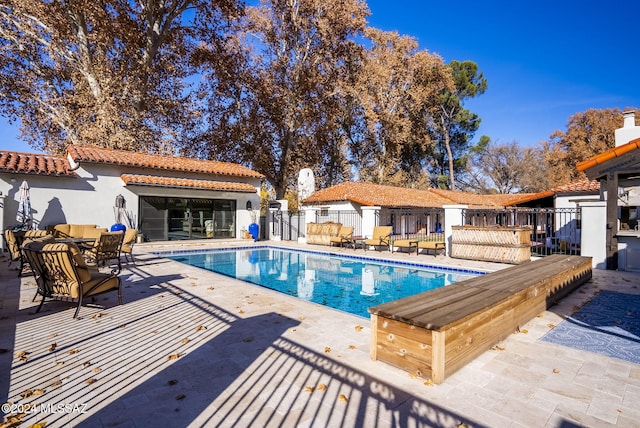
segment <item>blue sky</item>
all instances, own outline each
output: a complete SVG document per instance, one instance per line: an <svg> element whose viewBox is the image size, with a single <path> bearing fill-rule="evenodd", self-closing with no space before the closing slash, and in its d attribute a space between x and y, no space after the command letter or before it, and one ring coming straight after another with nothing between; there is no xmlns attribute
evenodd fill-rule
<svg viewBox="0 0 640 428"><path fill-rule="evenodd" d="M476 62L488 81L488 90L478 98L469 101L464 105L483 119L476 137L487 135L494 141L504 143L515 141L524 146L536 146L538 142L548 139L554 130L565 130L570 115L590 109L640 107L640 51L636 30L640 12L640 1L626 0L614 2L562 0L516 1L490 1L369 0L371 26L412 36L418 40L420 48L440 55L447 62L469 60Z"/></svg>
<svg viewBox="0 0 640 428"><path fill-rule="evenodd" d="M442 56L445 62L469 60L476 62L488 81L488 90L481 96L468 102L464 105L483 119L476 137L487 135L494 141L504 143L515 141L524 146L535 146L556 130L565 130L570 115L589 109L640 107L640 49L635 29L640 15L640 0L623 0L611 3L568 0L526 2L522 1L488 1L484 2L460 0L454 2L425 0L368 0L372 14L368 22L374 27L416 37L421 48ZM12 150L36 152L18 139L16 126L9 126L4 118L0 118L0 148Z"/></svg>

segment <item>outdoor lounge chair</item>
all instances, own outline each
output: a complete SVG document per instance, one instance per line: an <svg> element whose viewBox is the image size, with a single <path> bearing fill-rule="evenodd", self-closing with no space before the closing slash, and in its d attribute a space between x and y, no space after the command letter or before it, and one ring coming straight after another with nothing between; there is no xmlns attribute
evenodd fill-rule
<svg viewBox="0 0 640 428"><path fill-rule="evenodd" d="M392 233L393 227L391 226L375 226L373 232L372 238L364 240L364 247L366 251L367 246L382 247L387 247L387 249L390 249L390 238Z"/></svg>
<svg viewBox="0 0 640 428"><path fill-rule="evenodd" d="M109 262L113 260L117 263L117 269L112 270L113 274L117 274L121 271L120 250L124 236L124 232L120 231L118 232L102 232L93 245L85 250L84 255L89 265L94 265L99 270L101 266L107 266Z"/></svg>
<svg viewBox="0 0 640 428"><path fill-rule="evenodd" d="M421 249L425 249L427 254L428 254L431 249L434 253L434 256L437 256L438 251L446 251L445 241L419 241L417 251L418 255Z"/></svg>
<svg viewBox="0 0 640 428"><path fill-rule="evenodd" d="M124 254L126 261L130 261L129 260L128 256L130 256L132 264L134 261L132 251L134 245L137 237L137 229L130 228L125 231L122 243L120 249L121 254Z"/></svg>
<svg viewBox="0 0 640 428"><path fill-rule="evenodd" d="M353 244L353 236L354 226L341 226L337 236L330 237L330 246L336 245L341 246L345 244Z"/></svg>
<svg viewBox="0 0 640 428"><path fill-rule="evenodd" d="M73 317L77 318L83 299L111 291L118 291L118 304L122 304L121 281L118 275L114 273L103 273L90 270L85 263L81 253L75 244L53 243L44 245L39 252L33 243L28 245L26 249L29 259L33 262L40 274L40 279L36 279L38 288L36 293L42 296L42 300L36 312L40 311L46 298L64 300L73 299L79 302Z"/></svg>
<svg viewBox="0 0 640 428"><path fill-rule="evenodd" d="M34 302L39 294L39 289L43 286L42 281L44 281L44 261L41 252L44 245L48 244L55 243L55 239L53 235L49 234L43 235L45 236L25 239L22 249L22 254L26 264L28 262L38 288L32 300Z"/></svg>
<svg viewBox="0 0 640 428"><path fill-rule="evenodd" d="M19 262L20 265L18 269L18 276L21 276L24 266L24 262L20 248L20 243L13 230L9 229L5 229L5 242L9 252L9 262L8 266L10 267L13 262L15 261Z"/></svg>

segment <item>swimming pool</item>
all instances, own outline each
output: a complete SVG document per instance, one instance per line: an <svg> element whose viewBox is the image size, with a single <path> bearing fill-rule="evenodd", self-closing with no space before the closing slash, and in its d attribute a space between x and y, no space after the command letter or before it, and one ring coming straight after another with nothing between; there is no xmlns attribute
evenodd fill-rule
<svg viewBox="0 0 640 428"><path fill-rule="evenodd" d="M365 257L345 256L300 250L293 250L274 247L253 247L249 248L188 251L182 251L157 254L171 259L291 295L305 300L364 317L370 316L366 308L437 288L479 275L485 272L441 268L406 262L387 262Z"/></svg>

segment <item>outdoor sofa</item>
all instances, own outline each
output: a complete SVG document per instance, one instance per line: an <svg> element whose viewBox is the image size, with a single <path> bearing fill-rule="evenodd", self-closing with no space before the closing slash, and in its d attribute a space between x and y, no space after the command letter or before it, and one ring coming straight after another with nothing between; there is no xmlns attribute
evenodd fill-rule
<svg viewBox="0 0 640 428"><path fill-rule="evenodd" d="M308 244L331 245L331 238L339 235L342 225L341 223L325 222L327 223L308 223L306 229L306 240Z"/></svg>

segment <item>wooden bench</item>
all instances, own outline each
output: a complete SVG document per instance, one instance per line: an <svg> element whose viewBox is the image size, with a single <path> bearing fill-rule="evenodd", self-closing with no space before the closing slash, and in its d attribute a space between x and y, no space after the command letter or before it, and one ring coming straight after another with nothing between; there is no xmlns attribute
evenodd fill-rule
<svg viewBox="0 0 640 428"><path fill-rule="evenodd" d="M592 262L590 257L563 255L558 254L476 277L437 289L369 308L371 316L371 359L380 360L425 378L431 378L434 383L442 383L447 377L508 336L570 292L590 279L592 274Z"/></svg>

